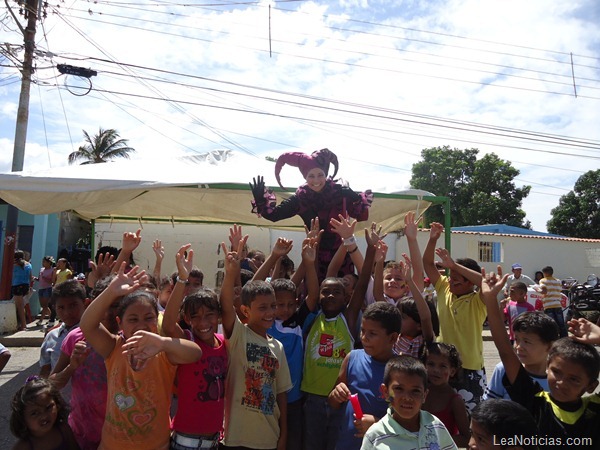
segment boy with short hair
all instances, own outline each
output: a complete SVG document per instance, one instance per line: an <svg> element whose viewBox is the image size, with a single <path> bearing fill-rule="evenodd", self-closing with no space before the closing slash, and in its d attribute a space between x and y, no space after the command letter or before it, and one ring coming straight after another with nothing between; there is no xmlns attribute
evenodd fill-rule
<svg viewBox="0 0 600 450"><path fill-rule="evenodd" d="M437 308L440 326L439 341L456 346L463 362L463 375L460 385L456 387L457 392L462 396L469 411L477 404L481 402L485 390L486 380L483 357L483 323L487 314L485 305L479 294L475 289L481 282L481 269L475 261L469 258L458 259L454 261L447 250L440 248L436 250L436 244L444 229L441 224L435 222L430 225L430 237L423 255L423 263L425 271L435 287L437 294ZM434 261L435 253L440 257L442 266L450 270L449 278L440 274ZM494 307L499 310L497 303Z"/></svg>
<svg viewBox="0 0 600 450"><path fill-rule="evenodd" d="M287 450L302 450L303 436L302 397L300 386L302 379L304 348L302 326L307 316L317 309L319 293L318 277L315 264L317 255L317 239L304 239L302 249L302 263L305 273L305 284L308 292L305 300L298 309L297 289L293 281L285 278L277 278L269 280L275 292L276 304L275 321L267 333L282 343L290 371L290 375L293 387L287 394L287 425L288 431ZM292 246L292 242L282 238L278 238L270 255L256 272L253 280L264 279L280 259L288 253Z"/></svg>
<svg viewBox="0 0 600 450"><path fill-rule="evenodd" d="M386 365L381 390L384 397L390 404L387 414L367 431L362 442L361 450L418 448L436 448L442 450L456 449L458 448L447 430L441 421L431 414L421 409L427 395L427 371L422 362L410 356L397 356L390 359Z"/></svg>
<svg viewBox="0 0 600 450"><path fill-rule="evenodd" d="M493 338L506 371L506 375L503 380L511 399L523 405L533 416L538 426L540 434L551 448L559 440L566 445L571 438L577 438L581 448L596 449L600 438L600 399L599 395L583 396L585 392L592 393L598 385L598 376L600 372L600 356L593 346L566 338L559 339L552 344L547 359L547 366L549 393L543 391L539 384L532 380L514 352L504 329L503 321L496 303L496 297L506 279L506 274L499 283L494 275L486 277L482 284L482 296L488 307L488 321Z"/></svg>
<svg viewBox="0 0 600 450"><path fill-rule="evenodd" d="M362 438L371 425L386 415L387 405L380 392L380 386L386 363L394 354L393 347L399 334L401 326L401 314L396 306L383 302L377 302L368 306L362 316L360 335L363 349L353 350L344 358L335 387L328 396L330 405L336 409L342 407L344 415L336 448L345 450L360 449ZM356 417L352 405L349 401L351 394L357 394L364 415L360 418Z"/></svg>
<svg viewBox="0 0 600 450"><path fill-rule="evenodd" d="M554 321L542 312L533 311L524 313L516 318L511 329L515 336L515 350L518 358L531 378L539 384L545 392L549 392L546 370L546 360L552 343L559 338L558 327ZM502 382L505 372L503 363L499 362L496 366L486 389L484 400L492 398L498 398L511 399Z"/></svg>
<svg viewBox="0 0 600 450"><path fill-rule="evenodd" d="M76 280L70 279L53 287L51 301L54 306L57 316L63 322L60 326L49 331L45 337L41 347L39 364L40 366L40 376L47 378L57 363L61 353L60 349L63 341L69 332L78 325L85 309L85 303L87 298L87 294L83 285Z"/></svg>
<svg viewBox="0 0 600 450"><path fill-rule="evenodd" d="M335 385L340 368L345 357L354 348L354 333L350 330L357 330L356 324L370 274L369 268L373 265L376 248L380 240L373 225L370 233L366 230L367 249L365 261L351 299L347 306L344 285L339 278L327 278L322 282L320 290L320 303L321 309L312 323L308 324L308 330L305 347L304 372L301 388L305 395L304 411L305 425L305 448L313 450L332 450L336 444L341 416L338 411L332 410L327 397Z"/></svg>
<svg viewBox="0 0 600 450"><path fill-rule="evenodd" d="M531 414L521 405L510 400L502 399L491 399L481 403L472 411L471 420L471 438L468 445L469 450L537 450L538 447L533 439L538 435L537 426ZM515 437L523 437L524 446L514 442Z"/></svg>
<svg viewBox="0 0 600 450"><path fill-rule="evenodd" d="M245 325L238 319L234 306L234 291L235 283L239 276L241 254L247 239L247 235L239 243L236 251L229 252L223 242L221 245L225 256L225 275L221 292L222 323L230 358L225 395L225 411L223 448L240 447L259 449L285 449L287 438L287 392L292 386L285 353L281 343L267 334L268 330L274 323L276 307L275 295L272 286L264 281L251 281L242 288L240 312L248 319Z"/></svg>
<svg viewBox="0 0 600 450"><path fill-rule="evenodd" d="M544 277L539 282L541 289L544 312L553 319L555 320L559 328L560 337L567 337L567 331L564 319L561 300L562 296L562 286L561 281L553 276L553 268L550 266L546 266L542 270Z"/></svg>

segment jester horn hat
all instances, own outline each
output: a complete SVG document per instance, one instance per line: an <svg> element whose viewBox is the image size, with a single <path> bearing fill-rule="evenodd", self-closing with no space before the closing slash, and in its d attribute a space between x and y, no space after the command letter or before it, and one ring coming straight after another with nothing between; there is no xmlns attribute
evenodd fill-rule
<svg viewBox="0 0 600 450"><path fill-rule="evenodd" d="M337 174L338 168L338 163L337 156L327 148L319 150L315 151L310 155L299 152L287 152L281 155L277 160L275 168L275 175L279 185L283 188L280 178L280 171L285 164L300 168L299 169L305 179L311 169L318 168L322 169L327 177L330 163L334 165L334 171L332 178Z"/></svg>

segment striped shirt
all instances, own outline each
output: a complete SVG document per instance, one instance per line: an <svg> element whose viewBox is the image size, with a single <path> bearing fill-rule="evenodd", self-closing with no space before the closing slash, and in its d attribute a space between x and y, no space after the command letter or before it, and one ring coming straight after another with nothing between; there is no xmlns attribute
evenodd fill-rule
<svg viewBox="0 0 600 450"><path fill-rule="evenodd" d="M546 286L546 293L543 298L543 302L544 310L551 308L561 308L561 295L562 285L560 280L550 276L551 277L546 277L540 280L539 283L542 288Z"/></svg>

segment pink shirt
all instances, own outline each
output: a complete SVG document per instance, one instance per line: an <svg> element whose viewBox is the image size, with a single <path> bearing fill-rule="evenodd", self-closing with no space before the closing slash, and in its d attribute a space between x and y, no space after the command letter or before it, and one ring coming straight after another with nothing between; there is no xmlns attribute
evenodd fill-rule
<svg viewBox="0 0 600 450"><path fill-rule="evenodd" d="M106 370L103 358L94 350L90 348L90 353L84 363L77 368L71 377L72 392L71 397L71 410L68 421L78 443L82 450L96 450L100 442L102 428L106 410L107 383ZM61 352L70 357L73 352L76 343L85 339L80 328L76 327L68 333L61 346Z"/></svg>

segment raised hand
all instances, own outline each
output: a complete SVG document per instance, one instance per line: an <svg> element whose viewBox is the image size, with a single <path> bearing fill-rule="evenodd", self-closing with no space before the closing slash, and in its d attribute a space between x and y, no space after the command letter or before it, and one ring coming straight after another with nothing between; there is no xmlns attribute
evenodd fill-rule
<svg viewBox="0 0 600 450"><path fill-rule="evenodd" d="M497 272L491 272L487 273L484 267L481 271L482 276L481 291L484 296L488 295L495 300L497 296L502 289L508 278L509 274L502 274L502 270L501 266L497 266Z"/></svg>
<svg viewBox="0 0 600 450"><path fill-rule="evenodd" d="M443 248L437 248L435 251L436 255L441 259L441 265L445 268L450 268L453 262L453 260L450 255L450 254L447 249Z"/></svg>
<svg viewBox="0 0 600 450"><path fill-rule="evenodd" d="M377 228L377 224L373 221L369 229L365 229L365 236L368 246L377 246L378 242L387 236L387 233L382 236L381 231L382 227Z"/></svg>
<svg viewBox="0 0 600 450"><path fill-rule="evenodd" d="M400 263L400 268L403 278L408 281L412 279L412 262L408 255L404 252L402 255L404 259L405 260Z"/></svg>
<svg viewBox="0 0 600 450"><path fill-rule="evenodd" d="M291 250L293 246L293 241L282 237L279 237L275 243L272 250L272 254L277 257L281 257L288 254Z"/></svg>
<svg viewBox="0 0 600 450"><path fill-rule="evenodd" d="M117 272L116 277L112 280L107 289L116 297L124 296L139 289L139 285L147 280L147 276L144 270L138 273L139 266L134 266L129 272L125 273L126 262L123 262Z"/></svg>
<svg viewBox="0 0 600 450"><path fill-rule="evenodd" d="M236 251L228 251L226 246L224 242L221 243L221 247L223 251L225 256L224 261L225 265L224 266L226 272L231 271L239 271L240 269L241 254L248 238L248 235L246 235L239 241Z"/></svg>
<svg viewBox="0 0 600 450"><path fill-rule="evenodd" d="M311 226L309 230L305 224L304 227L307 237L308 238L320 238L321 234L324 231L320 229L320 224L319 219L320 218L316 217L313 219L311 219Z"/></svg>
<svg viewBox="0 0 600 450"><path fill-rule="evenodd" d="M178 271L178 277L184 280L188 278L189 274L193 268L193 261L194 251L191 247L191 244L182 245L176 255L176 264ZM187 257L185 256L187 251Z"/></svg>
<svg viewBox="0 0 600 450"><path fill-rule="evenodd" d="M441 224L436 222L432 222L430 225L430 239L432 240L438 240L444 231L444 227Z"/></svg>
<svg viewBox="0 0 600 450"><path fill-rule="evenodd" d="M101 279L109 275L114 267L115 261L114 255L110 254L102 254L102 253L98 255L98 261L97 265L93 260L90 260L89 264L91 271L88 277L88 285L93 288L96 282Z"/></svg>
<svg viewBox="0 0 600 450"><path fill-rule="evenodd" d="M265 188L264 177L259 175L253 179L253 181L249 184L255 200L258 204L259 200L264 201L264 196Z"/></svg>
<svg viewBox="0 0 600 450"><path fill-rule="evenodd" d="M303 241L302 251L301 256L302 254L302 260L306 263L315 263L317 256L317 245L318 247L317 239L308 239L308 238Z"/></svg>
<svg viewBox="0 0 600 450"><path fill-rule="evenodd" d="M379 241L376 246L376 250L374 262L380 262L385 261L387 254L388 249L388 245L383 241Z"/></svg>
<svg viewBox="0 0 600 450"><path fill-rule="evenodd" d="M152 248L155 254L157 261L162 261L164 257L165 252L164 251L161 240L157 239L153 242Z"/></svg>
<svg viewBox="0 0 600 450"><path fill-rule="evenodd" d="M333 232L337 233L342 239L346 239L352 237L354 234L355 227L357 222L356 219L350 217L346 217L340 214L339 216L339 220L332 218L330 221L330 226Z"/></svg>
<svg viewBox="0 0 600 450"><path fill-rule="evenodd" d="M127 232L123 234L122 251L129 252L133 252L139 245L141 241L141 229L138 229L135 233Z"/></svg>
<svg viewBox="0 0 600 450"><path fill-rule="evenodd" d="M242 231L242 227L234 223L233 227L229 227L229 234L230 250L233 251L238 248L239 243L243 237Z"/></svg>
<svg viewBox="0 0 600 450"><path fill-rule="evenodd" d="M417 237L418 224L415 220L415 214L412 210L405 215L404 220L405 225L404 228L404 233L407 239L416 239Z"/></svg>

